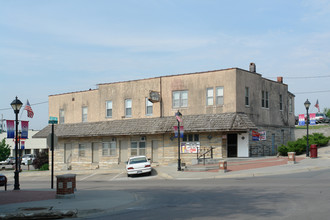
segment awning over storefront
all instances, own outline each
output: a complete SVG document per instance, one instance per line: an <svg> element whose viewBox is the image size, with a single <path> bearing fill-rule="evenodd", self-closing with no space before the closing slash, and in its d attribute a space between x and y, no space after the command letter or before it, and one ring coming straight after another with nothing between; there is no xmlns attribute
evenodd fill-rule
<svg viewBox="0 0 330 220"><path fill-rule="evenodd" d="M144 135L169 133L173 132L173 126L177 125L176 117L153 118L129 119L96 122L65 124L61 124L55 125L55 134L59 137L63 138L78 137L93 137L116 136ZM226 131L228 132L233 131L242 132L257 128L247 115L243 113L222 113L224 114L200 115L189 115L183 116L183 122L180 124L184 126L185 132L217 132ZM51 126L49 125L33 136L33 138L46 138L51 131Z"/></svg>

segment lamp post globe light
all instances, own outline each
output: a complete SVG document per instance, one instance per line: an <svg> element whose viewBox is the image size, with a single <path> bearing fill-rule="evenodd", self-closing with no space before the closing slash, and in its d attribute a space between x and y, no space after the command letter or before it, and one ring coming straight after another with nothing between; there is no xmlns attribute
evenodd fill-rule
<svg viewBox="0 0 330 220"><path fill-rule="evenodd" d="M18 155L18 115L21 108L23 104L16 96L15 100L11 103L11 107L13 108L16 118L15 121L16 125L15 136L15 165L14 180L15 178L14 186L14 190L20 190L19 177L19 169L18 164L19 166Z"/></svg>
<svg viewBox="0 0 330 220"><path fill-rule="evenodd" d="M308 111L311 104L308 100L309 99L307 99L304 104L306 109L307 119L307 123L306 121L307 127L307 138L306 153L306 157L309 157L309 129L308 131L309 125L309 115Z"/></svg>

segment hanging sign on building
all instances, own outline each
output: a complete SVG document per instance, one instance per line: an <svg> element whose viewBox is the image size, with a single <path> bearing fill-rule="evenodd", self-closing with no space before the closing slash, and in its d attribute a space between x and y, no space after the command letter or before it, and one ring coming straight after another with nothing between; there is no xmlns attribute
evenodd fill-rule
<svg viewBox="0 0 330 220"><path fill-rule="evenodd" d="M299 114L299 126L304 126L305 124L305 115L303 114Z"/></svg>
<svg viewBox="0 0 330 220"><path fill-rule="evenodd" d="M181 142L181 153L198 153L200 149L200 142Z"/></svg>
<svg viewBox="0 0 330 220"><path fill-rule="evenodd" d="M261 141L266 140L266 131L260 131L259 134L259 140Z"/></svg>
<svg viewBox="0 0 330 220"><path fill-rule="evenodd" d="M151 91L149 92L149 96L148 100L153 103L158 102L160 102L160 97L161 99L160 94L160 93L155 91Z"/></svg>
<svg viewBox="0 0 330 220"><path fill-rule="evenodd" d="M254 141L258 141L261 139L259 138L260 136L259 132L255 131L252 130L252 140Z"/></svg>

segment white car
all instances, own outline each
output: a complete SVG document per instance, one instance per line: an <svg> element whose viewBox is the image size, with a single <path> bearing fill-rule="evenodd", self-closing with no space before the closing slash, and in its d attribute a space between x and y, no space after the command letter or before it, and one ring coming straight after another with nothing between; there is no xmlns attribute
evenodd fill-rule
<svg viewBox="0 0 330 220"><path fill-rule="evenodd" d="M22 156L21 164L24 165L32 164L35 159L35 156L32 154L27 154Z"/></svg>
<svg viewBox="0 0 330 220"><path fill-rule="evenodd" d="M127 176L129 177L130 175L137 174L148 173L146 174L151 175L152 168L151 167L150 161L148 160L146 156L133 156L135 157L130 157L128 161L126 166Z"/></svg>

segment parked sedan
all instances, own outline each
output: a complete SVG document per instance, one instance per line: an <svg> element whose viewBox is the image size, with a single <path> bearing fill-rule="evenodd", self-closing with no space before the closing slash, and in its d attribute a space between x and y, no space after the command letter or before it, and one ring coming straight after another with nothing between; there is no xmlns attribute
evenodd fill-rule
<svg viewBox="0 0 330 220"><path fill-rule="evenodd" d="M135 157L130 157L127 163L126 167L127 175L128 177L134 174L139 174L146 173L149 175L151 175L152 168L151 167L150 161L148 160L146 156L133 156Z"/></svg>
<svg viewBox="0 0 330 220"><path fill-rule="evenodd" d="M35 156L32 154L26 154L22 157L21 164L24 165L32 164L35 159Z"/></svg>

